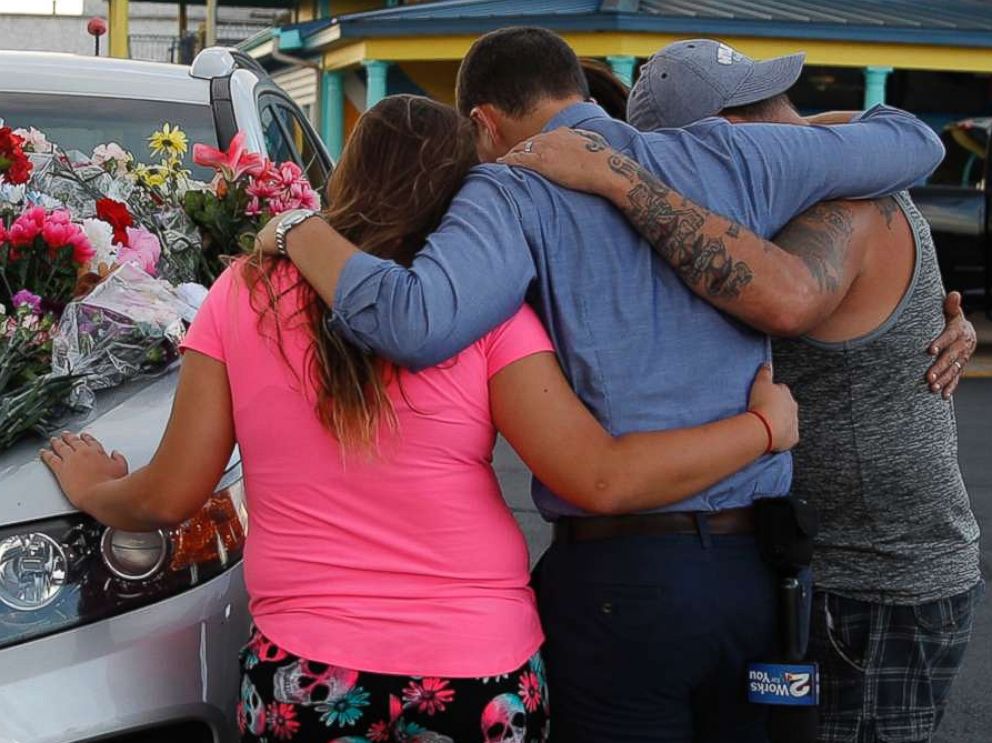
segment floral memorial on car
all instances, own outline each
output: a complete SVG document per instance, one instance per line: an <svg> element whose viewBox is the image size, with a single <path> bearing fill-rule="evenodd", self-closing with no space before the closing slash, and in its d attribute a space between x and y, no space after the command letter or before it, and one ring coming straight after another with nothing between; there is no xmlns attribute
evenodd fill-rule
<svg viewBox="0 0 992 743"><path fill-rule="evenodd" d="M276 163L246 149L244 133L237 134L226 151L190 142L181 128L166 123L147 140L153 162L144 162L112 141L98 146L89 154L63 149L36 129L16 130L0 125L0 451L31 433L49 434L64 416L91 408L96 391L124 383L141 375L162 371L177 359L179 343L207 288L225 267L228 256L251 250L255 233L274 215L296 207L319 208L319 199L295 162ZM215 171L210 183L193 179L186 163L190 156L194 163Z"/></svg>

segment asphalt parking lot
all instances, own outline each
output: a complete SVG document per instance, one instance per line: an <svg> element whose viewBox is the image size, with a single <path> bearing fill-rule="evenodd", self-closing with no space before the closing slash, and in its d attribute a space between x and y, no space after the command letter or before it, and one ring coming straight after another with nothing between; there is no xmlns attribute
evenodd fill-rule
<svg viewBox="0 0 992 743"><path fill-rule="evenodd" d="M934 743L988 743L992 738L992 614L992 600L986 599L979 609L973 639L962 674L957 681L944 722ZM977 516L985 534L992 534L992 378L965 379L955 396L959 427L961 464ZM496 452L494 462L506 496L528 540L533 562L550 542L550 529L535 510L529 494L529 473L507 444L500 439ZM987 581L992 572L992 539L984 538L982 553L982 568Z"/></svg>

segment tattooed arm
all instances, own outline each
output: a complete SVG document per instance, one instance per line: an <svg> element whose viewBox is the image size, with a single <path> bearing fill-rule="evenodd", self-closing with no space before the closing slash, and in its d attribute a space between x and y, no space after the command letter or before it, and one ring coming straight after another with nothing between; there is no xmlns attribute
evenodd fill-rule
<svg viewBox="0 0 992 743"><path fill-rule="evenodd" d="M799 335L815 327L835 310L861 269L863 253L851 238L863 214L842 201L816 205L788 225L773 243L679 195L631 159L609 148L596 134L562 129L537 137L513 151L501 162L531 168L564 186L597 194L613 202L663 259L667 261L690 288L705 300L756 328L774 335Z"/></svg>

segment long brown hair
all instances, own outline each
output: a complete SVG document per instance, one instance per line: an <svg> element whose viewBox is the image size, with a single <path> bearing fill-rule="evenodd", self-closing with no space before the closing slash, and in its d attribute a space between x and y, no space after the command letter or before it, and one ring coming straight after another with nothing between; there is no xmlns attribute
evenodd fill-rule
<svg viewBox="0 0 992 743"><path fill-rule="evenodd" d="M368 253L409 266L429 234L436 229L471 167L477 163L472 126L452 108L423 97L397 94L383 99L360 118L327 186L325 219L336 231ZM323 323L327 305L298 274L289 291L299 291L299 314L305 315L311 340L307 363L308 380L316 390L316 411L323 425L336 435L344 448L376 449L381 423L396 427L395 412L386 390L395 368L357 348ZM295 271L287 261L266 257L257 252L244 265L244 276L261 323L269 313L276 315L279 298L287 292L276 293L272 276L279 271ZM281 334L278 321L275 330L282 350Z"/></svg>

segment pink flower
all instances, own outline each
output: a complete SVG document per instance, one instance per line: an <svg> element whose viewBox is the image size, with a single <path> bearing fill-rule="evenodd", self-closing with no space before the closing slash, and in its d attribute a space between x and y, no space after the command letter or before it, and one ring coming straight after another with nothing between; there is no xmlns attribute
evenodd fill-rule
<svg viewBox="0 0 992 743"><path fill-rule="evenodd" d="M245 190L251 196L261 199L269 199L277 196L281 191L281 185L278 179L270 176L266 172L258 176L254 176L250 178L249 183Z"/></svg>
<svg viewBox="0 0 992 743"><path fill-rule="evenodd" d="M300 723L296 718L296 710L293 704L286 703L272 702L266 710L266 720L269 729L275 737L281 740L286 740L293 737L300 727Z"/></svg>
<svg viewBox="0 0 992 743"><path fill-rule="evenodd" d="M310 186L300 167L292 162L284 162L277 166L267 162L264 168L258 173L250 178L246 191L250 198L246 211L247 216L257 216L267 211L272 216L297 208L319 209L319 198Z"/></svg>
<svg viewBox="0 0 992 743"><path fill-rule="evenodd" d="M41 297L25 289L22 289L13 295L11 300L14 308L18 309L25 306L32 315L40 315L42 302Z"/></svg>
<svg viewBox="0 0 992 743"><path fill-rule="evenodd" d="M391 732L389 723L381 720L372 724L369 728L366 734L367 738L374 743L381 743L388 742L391 737Z"/></svg>
<svg viewBox="0 0 992 743"><path fill-rule="evenodd" d="M248 152L245 146L246 136L244 132L238 132L232 140L226 152L199 143L193 145L193 160L195 164L216 169L227 181L236 181L244 175L257 175L265 166L266 160L261 154Z"/></svg>
<svg viewBox="0 0 992 743"><path fill-rule="evenodd" d="M536 674L530 670L521 675L518 689L519 695L528 711L535 712L541 704L541 696L540 683Z"/></svg>
<svg viewBox="0 0 992 743"><path fill-rule="evenodd" d="M419 684L412 680L403 691L403 701L409 704L416 704L419 711L432 716L437 712L445 710L447 704L452 702L456 690L448 688L448 680L436 678L425 678Z"/></svg>
<svg viewBox="0 0 992 743"><path fill-rule="evenodd" d="M78 265L85 265L89 263L96 254L96 251L83 231L78 226L74 225L76 229L69 242L73 249L73 260Z"/></svg>
<svg viewBox="0 0 992 743"><path fill-rule="evenodd" d="M151 276L155 276L157 272L157 264L161 255L161 246L157 237L146 229L127 227L128 244L118 249L117 262L121 264L131 262L136 264Z"/></svg>
<svg viewBox="0 0 992 743"><path fill-rule="evenodd" d="M30 246L41 233L46 221L46 213L44 207L32 207L23 212L13 223L8 231L8 237L12 245L16 247Z"/></svg>

